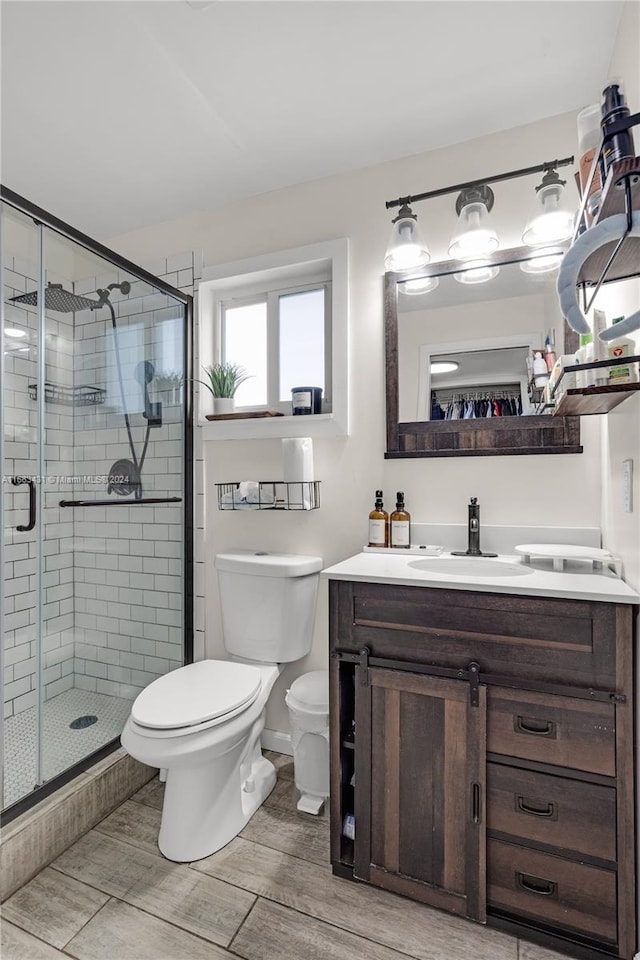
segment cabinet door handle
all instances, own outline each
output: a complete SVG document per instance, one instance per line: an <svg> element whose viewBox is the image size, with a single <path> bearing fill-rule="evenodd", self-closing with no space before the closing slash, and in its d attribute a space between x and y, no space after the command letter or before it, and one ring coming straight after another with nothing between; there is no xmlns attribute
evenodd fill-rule
<svg viewBox="0 0 640 960"><path fill-rule="evenodd" d="M552 802L540 803L540 807L536 805L536 801L526 798L521 795L516 795L516 807L519 812L538 817L552 819L556 819L556 805Z"/></svg>
<svg viewBox="0 0 640 960"><path fill-rule="evenodd" d="M542 896L557 897L557 882L520 872L516 872L516 884L521 888L527 892Z"/></svg>
<svg viewBox="0 0 640 960"><path fill-rule="evenodd" d="M556 722L549 720L544 720L518 715L515 717L514 728L517 733L522 733L537 736L555 738L556 730Z"/></svg>
<svg viewBox="0 0 640 960"><path fill-rule="evenodd" d="M481 822L481 798L480 785L477 783L473 783L472 788L472 821L477 824Z"/></svg>

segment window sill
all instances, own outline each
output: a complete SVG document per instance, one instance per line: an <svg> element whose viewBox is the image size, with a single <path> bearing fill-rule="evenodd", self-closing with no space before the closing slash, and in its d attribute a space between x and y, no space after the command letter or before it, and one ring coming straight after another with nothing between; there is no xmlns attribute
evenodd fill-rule
<svg viewBox="0 0 640 960"><path fill-rule="evenodd" d="M229 421L205 421L201 423L202 437L205 441L308 437L338 437L347 435L346 426L332 413L303 416L289 416L265 418L253 418Z"/></svg>

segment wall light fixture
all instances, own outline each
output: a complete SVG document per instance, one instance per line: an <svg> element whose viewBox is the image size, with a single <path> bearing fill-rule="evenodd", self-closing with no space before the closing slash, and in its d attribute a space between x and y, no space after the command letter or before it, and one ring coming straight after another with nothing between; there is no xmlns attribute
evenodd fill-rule
<svg viewBox="0 0 640 960"><path fill-rule="evenodd" d="M574 213L563 206L564 189L567 181L561 179L555 169L549 169L544 175L541 183L535 188L536 194L536 211L525 227L522 237L523 243L528 246L551 245L561 242L570 238L573 233Z"/></svg>
<svg viewBox="0 0 640 960"><path fill-rule="evenodd" d="M397 216L392 220L393 225L389 244L385 258L385 269L395 271L424 266L430 261L430 254L423 240L417 225L417 217L412 211L408 204L402 204Z"/></svg>
<svg viewBox="0 0 640 960"><path fill-rule="evenodd" d="M492 279L499 273L499 267L491 262L491 256L500 249L500 241L489 216L496 198L490 184L542 173L542 181L536 189L536 209L523 232L523 242L535 248L552 247L572 236L574 215L564 206L564 190L566 182L559 177L557 169L575 163L573 156L512 171L385 202L387 209L399 207L384 260L386 270L396 272L426 265L430 259L428 248L417 227L417 218L410 206L418 202L457 193L456 210L458 221L448 248L449 257L461 263L461 270L454 272L455 280L465 284L481 283ZM536 256L528 272L541 273L556 269L560 259L557 255ZM432 283L421 287L417 278L413 288L405 286L404 293L425 293L437 285Z"/></svg>

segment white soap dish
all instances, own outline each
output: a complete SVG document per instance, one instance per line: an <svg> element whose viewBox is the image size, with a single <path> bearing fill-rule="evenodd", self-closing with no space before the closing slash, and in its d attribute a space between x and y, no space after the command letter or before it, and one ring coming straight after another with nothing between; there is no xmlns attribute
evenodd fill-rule
<svg viewBox="0 0 640 960"><path fill-rule="evenodd" d="M518 544L514 549L516 553L522 555L523 563L530 563L532 557L552 559L554 571L563 572L567 560L586 560L592 562L594 570L602 570L604 566L611 567L618 573L616 566L619 562L609 551L599 548L585 546L565 544Z"/></svg>

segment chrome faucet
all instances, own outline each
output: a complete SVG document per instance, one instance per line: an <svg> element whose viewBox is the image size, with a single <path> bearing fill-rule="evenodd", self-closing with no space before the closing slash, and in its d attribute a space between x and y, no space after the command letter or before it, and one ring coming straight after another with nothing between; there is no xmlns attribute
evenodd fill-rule
<svg viewBox="0 0 640 960"><path fill-rule="evenodd" d="M472 497L468 506L468 547L466 551L452 551L452 555L457 556L492 557L496 557L497 553L485 552L481 551L480 546L480 507L476 497Z"/></svg>

